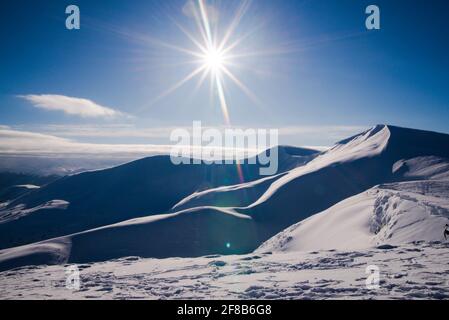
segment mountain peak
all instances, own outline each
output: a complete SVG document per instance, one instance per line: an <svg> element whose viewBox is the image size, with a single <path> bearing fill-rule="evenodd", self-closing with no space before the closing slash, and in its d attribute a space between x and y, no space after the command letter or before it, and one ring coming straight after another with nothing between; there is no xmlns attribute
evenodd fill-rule
<svg viewBox="0 0 449 320"><path fill-rule="evenodd" d="M363 138L363 140L366 140L371 137L384 130L389 130L389 126L387 125L379 124L374 126L367 130L355 135L337 142L336 145L345 145L355 140L360 140L358 139Z"/></svg>

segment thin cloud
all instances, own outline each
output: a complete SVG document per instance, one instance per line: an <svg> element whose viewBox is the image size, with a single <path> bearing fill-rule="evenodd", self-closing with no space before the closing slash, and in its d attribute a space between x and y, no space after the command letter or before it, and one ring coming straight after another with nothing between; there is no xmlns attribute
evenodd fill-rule
<svg viewBox="0 0 449 320"><path fill-rule="evenodd" d="M67 157L84 155L85 156L121 158L136 157L134 158L156 155L169 154L174 145L164 144L159 145L155 144L115 144L93 143L85 143L52 135L11 129L4 129L0 128L0 155L54 156L63 156ZM237 156L248 154L253 155L257 154L258 150L237 148L233 150ZM202 147L193 147L192 150L196 149L217 150L226 150L226 148L218 147ZM190 146L184 146L189 150Z"/></svg>
<svg viewBox="0 0 449 320"><path fill-rule="evenodd" d="M59 137L51 135L32 132L0 128L0 154L17 154L32 155L55 154L61 155L78 154L84 154L125 156L134 155L139 156L159 154L168 154L170 150L170 145L120 144L108 144L86 143L78 142L74 140Z"/></svg>
<svg viewBox="0 0 449 320"><path fill-rule="evenodd" d="M124 114L111 108L100 105L90 100L82 98L71 97L60 95L49 94L37 95L29 94L31 95L23 95L17 96L31 102L35 107L50 111L61 111L69 115L74 115L86 118L96 118L100 117L107 118L111 118L120 116L124 116Z"/></svg>
<svg viewBox="0 0 449 320"><path fill-rule="evenodd" d="M68 138L130 138L167 139L169 138L172 131L181 127L178 126L158 127L137 127L132 124L120 124L112 123L114 124L107 123L109 124L81 125L59 125L55 124L47 125L27 126L26 128L21 126L17 126L14 128L19 130L26 129L37 132Z"/></svg>
<svg viewBox="0 0 449 320"><path fill-rule="evenodd" d="M128 123L110 123L108 124L98 124L92 125L88 124L82 125L53 124L39 125L15 126L12 128L18 130L26 130L58 136L75 138L84 137L99 138L97 137L126 138L169 138L172 131L176 129L184 129L188 131L192 131L192 125L176 125L160 127L139 127L134 124ZM303 138L305 137L310 138L318 136L330 140L330 143L334 143L340 140L361 132L367 129L369 126L316 126L311 125L307 126L260 127L252 129L277 129L281 137L293 136ZM202 126L202 130L213 129L219 129L222 133L226 129L240 129L244 130L249 128L241 126L226 127L220 126Z"/></svg>
<svg viewBox="0 0 449 320"><path fill-rule="evenodd" d="M187 130L193 137L192 127L187 125L168 126L158 127L143 127L130 123L104 123L94 125L90 124L76 125L64 124L26 125L28 126L19 125L2 128L20 131L29 131L46 135L70 139L73 141L80 140L92 142L117 143L117 142L134 144L138 143L165 144L170 144L169 139L172 131L176 129L182 129ZM369 126L347 126L341 125L317 126L309 125L303 126L263 127L253 129L277 129L279 133L279 143L282 145L303 146L313 146L313 149L323 150L328 148L343 139L349 137L366 130ZM217 129L224 133L226 129L240 129L244 130L249 128L243 127L239 127L203 126L203 132L208 129Z"/></svg>

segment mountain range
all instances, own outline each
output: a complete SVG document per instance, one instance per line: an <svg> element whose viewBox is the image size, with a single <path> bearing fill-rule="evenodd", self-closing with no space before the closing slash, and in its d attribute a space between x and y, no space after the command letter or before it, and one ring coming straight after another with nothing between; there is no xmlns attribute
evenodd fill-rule
<svg viewBox="0 0 449 320"><path fill-rule="evenodd" d="M377 125L364 132L336 143L332 148L322 151L284 146L279 147L279 170L276 175L265 177L259 175L259 165L242 164L244 181L240 180L236 165L173 165L168 156L149 157L104 170L91 171L51 179L38 186L21 182L23 192L6 194L0 208L0 270L38 264L88 263L134 256L147 258L197 257L211 255L308 251L332 249L355 249L422 241L440 241L449 216L449 135L385 125Z"/></svg>

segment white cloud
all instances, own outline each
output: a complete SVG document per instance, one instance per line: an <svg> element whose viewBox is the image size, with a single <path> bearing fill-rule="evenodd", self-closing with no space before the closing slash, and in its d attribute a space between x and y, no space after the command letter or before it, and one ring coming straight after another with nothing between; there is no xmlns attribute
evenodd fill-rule
<svg viewBox="0 0 449 320"><path fill-rule="evenodd" d="M68 139L58 137L51 135L32 132L0 128L0 154L38 155L54 154L61 155L82 155L82 154L119 156L123 157L130 156L143 156L159 154L168 154L170 150L170 145L120 144L107 144L83 143Z"/></svg>
<svg viewBox="0 0 449 320"><path fill-rule="evenodd" d="M85 117L103 117L110 118L124 115L124 114L108 107L102 106L90 100L81 98L71 97L60 95L47 94L39 95L20 95L19 97L31 102L35 107L51 111L61 111L67 114Z"/></svg>
<svg viewBox="0 0 449 320"><path fill-rule="evenodd" d="M129 138L168 139L172 130L180 128L179 126L155 127L137 127L133 124L119 123L108 124L82 125L63 125L55 124L47 125L27 126L27 130L63 137L72 138ZM23 126L16 126L15 129L25 129Z"/></svg>
<svg viewBox="0 0 449 320"><path fill-rule="evenodd" d="M59 156L69 157L86 155L94 157L102 157L123 158L136 157L134 158L156 155L169 154L174 145L164 144L115 144L93 143L84 143L73 140L46 134L8 129L4 129L0 128L0 155L4 155ZM235 149L234 152L244 154L245 150L241 149ZM257 150L249 149L247 151L256 154ZM218 146L211 149L221 150L222 148Z"/></svg>
<svg viewBox="0 0 449 320"><path fill-rule="evenodd" d="M132 145L143 144L149 143L153 145L161 145L170 144L169 138L172 131L176 129L184 129L191 133L192 127L187 125L181 126L145 127L137 126L131 123L108 123L91 125L89 124L77 125L63 124L29 125L25 126L21 125L17 125L10 127L4 127L0 126L0 129L6 129L15 130L18 132L30 132L37 133L48 136L71 139L67 141L83 140L85 142L93 142L112 143L116 145L119 142L123 144L128 143ZM310 125L306 126L262 127L256 129L278 129L279 135L279 143L283 145L302 146L313 146L313 148L323 150L341 140L359 133L367 129L367 126L317 126ZM217 129L222 132L230 128L205 126L204 125L203 130L210 129ZM235 129L249 129L245 127L232 127Z"/></svg>
<svg viewBox="0 0 449 320"><path fill-rule="evenodd" d="M81 155L118 157L141 157L159 154L169 154L172 147L169 141L169 136L174 127L145 128L137 128L130 124L111 124L100 126L72 126L50 125L39 127L6 126L0 124L0 154L41 155L62 155L66 156ZM281 144L301 146L314 145L313 149L323 150L323 146L330 146L337 141L363 131L367 127L351 126L293 126L279 128L280 140ZM98 143L80 142L75 139L87 137L99 138L110 137L114 139L126 137L133 138L143 137L148 139L155 138L167 138L159 144L115 143ZM188 127L183 127L187 130L192 130Z"/></svg>
<svg viewBox="0 0 449 320"><path fill-rule="evenodd" d="M107 124L65 125L54 124L40 125L14 126L13 129L20 130L28 130L61 137L76 138L161 138L169 138L172 131L176 129L183 129L191 131L193 126L184 125L157 127L139 127L130 123L109 123ZM334 143L340 140L359 133L367 129L369 126L333 126L309 125L305 126L263 127L253 129L278 129L280 137L296 137L313 141L318 136L329 141L330 143ZM231 128L219 126L203 126L203 130L210 129L216 129L223 131L226 129L248 129L245 127L239 126L235 126Z"/></svg>

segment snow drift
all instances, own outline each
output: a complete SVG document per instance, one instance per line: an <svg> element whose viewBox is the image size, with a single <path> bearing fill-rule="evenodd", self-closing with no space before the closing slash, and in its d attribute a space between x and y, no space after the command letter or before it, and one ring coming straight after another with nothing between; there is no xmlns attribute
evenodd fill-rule
<svg viewBox="0 0 449 320"><path fill-rule="evenodd" d="M382 185L345 200L326 210L288 228L263 244L256 252L282 252L328 250L354 250L378 246L384 244L397 245L417 241L444 241L443 232L445 224L449 222L449 181L417 181Z"/></svg>

